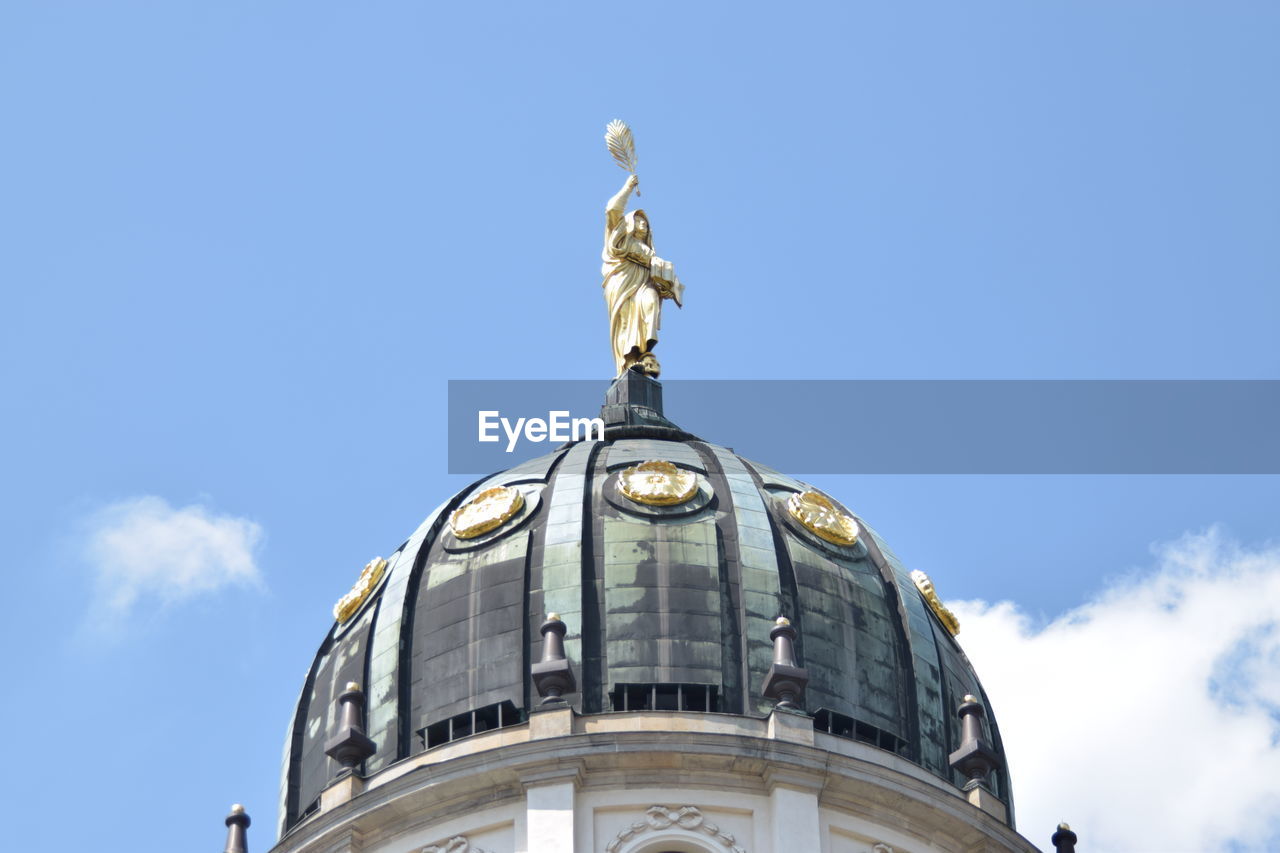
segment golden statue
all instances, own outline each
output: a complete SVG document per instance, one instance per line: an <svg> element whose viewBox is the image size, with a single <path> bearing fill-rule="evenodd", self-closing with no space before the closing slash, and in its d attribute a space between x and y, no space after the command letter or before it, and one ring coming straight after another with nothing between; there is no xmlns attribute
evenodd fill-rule
<svg viewBox="0 0 1280 853"><path fill-rule="evenodd" d="M675 275L672 263L657 256L654 252L652 234L646 214L641 209L625 212L626 202L639 183L635 169L635 153L630 131L623 122L615 121L609 125L606 140L619 165L631 172L622 189L607 202L605 237L602 258L603 291L610 318L610 336L618 377L637 364L645 374L657 377L661 368L653 352L658 340L662 299L670 299L682 308L683 286Z"/></svg>

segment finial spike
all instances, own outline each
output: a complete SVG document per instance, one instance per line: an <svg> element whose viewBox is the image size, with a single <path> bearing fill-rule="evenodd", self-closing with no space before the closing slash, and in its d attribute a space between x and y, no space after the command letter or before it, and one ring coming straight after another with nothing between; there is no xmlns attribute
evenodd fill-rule
<svg viewBox="0 0 1280 853"><path fill-rule="evenodd" d="M223 853L248 853L247 840L247 829L251 822L242 804L233 804L224 822L228 829L226 843Z"/></svg>
<svg viewBox="0 0 1280 853"><path fill-rule="evenodd" d="M550 613L540 628L543 639L543 653L541 661L533 664L531 668L531 677L539 695L543 698L541 705L551 705L563 702L562 696L566 693L573 693L577 690L576 680L564 649L564 637L568 629L557 613Z"/></svg>
<svg viewBox="0 0 1280 853"><path fill-rule="evenodd" d="M1078 838L1076 834L1072 831L1067 823L1061 822L1051 839L1051 843L1055 845L1055 853L1075 853L1075 848Z"/></svg>
<svg viewBox="0 0 1280 853"><path fill-rule="evenodd" d="M348 682L345 689L336 699L341 708L339 725L336 732L325 744L325 753L339 763L343 769L339 773L355 772L355 768L376 751L376 744L365 734L363 715L365 704L365 696L356 682Z"/></svg>
<svg viewBox="0 0 1280 853"><path fill-rule="evenodd" d="M993 747L983 736L981 720L985 713L985 709L979 700L973 694L967 694L956 712L962 721L962 733L960 747L949 756L949 765L969 778L965 790L982 785L985 788L990 772L999 766L999 756Z"/></svg>
<svg viewBox="0 0 1280 853"><path fill-rule="evenodd" d="M761 687L764 697L777 700L776 708L791 711L803 711L796 701L802 696L809 679L807 669L798 666L795 658L794 643L799 634L786 616L779 616L769 636L774 645L774 659Z"/></svg>

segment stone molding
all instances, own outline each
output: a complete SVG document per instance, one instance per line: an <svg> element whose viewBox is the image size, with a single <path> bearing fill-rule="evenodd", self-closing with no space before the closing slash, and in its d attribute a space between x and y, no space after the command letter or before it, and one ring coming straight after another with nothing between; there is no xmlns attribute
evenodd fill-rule
<svg viewBox="0 0 1280 853"><path fill-rule="evenodd" d="M581 793L615 787L624 779L661 790L685 803L699 802L699 789L744 796L769 797L768 781L802 782L806 776L819 786L818 807L907 833L925 850L938 838L951 838L959 849L1004 849L1033 853L1036 848L990 815L966 801L962 792L895 754L819 732L816 746L764 738L766 720L714 715L637 712L631 715L600 715L599 728L565 737L510 742L490 741L491 748L477 751L470 739L438 748L468 745L472 752L444 759L434 750L387 768L366 781L366 791L342 805L313 814L291 830L272 849L273 853L331 853L331 844L352 826L362 829L366 845L397 837L407 830L452 820L478 807L522 806L527 792L550 782L576 780ZM724 853L705 833L673 826L668 832L707 844ZM617 723L648 723L644 729L613 730ZM644 840L660 841L656 831L648 830ZM643 817L643 805L636 805L632 820ZM691 722L694 730L679 730L675 724ZM627 841L617 852L626 853L636 844ZM421 848L379 848L419 853ZM598 838L601 849L611 834Z"/></svg>
<svg viewBox="0 0 1280 853"><path fill-rule="evenodd" d="M427 846L421 849L418 853L490 853L479 848L473 848L466 836L455 836L447 841Z"/></svg>
<svg viewBox="0 0 1280 853"><path fill-rule="evenodd" d="M678 809L672 809L659 805L653 805L644 812L644 820L635 822L619 833L605 848L606 853L619 853L622 844L638 836L646 833L676 828L707 835L730 853L745 853L744 848L736 845L734 836L720 830L718 826L709 822L697 807L684 805Z"/></svg>
<svg viewBox="0 0 1280 853"><path fill-rule="evenodd" d="M526 790L532 787L544 785L571 783L576 788L580 787L583 779L583 768L581 762L570 762L566 761L557 766L540 766L528 769L518 774L518 778Z"/></svg>

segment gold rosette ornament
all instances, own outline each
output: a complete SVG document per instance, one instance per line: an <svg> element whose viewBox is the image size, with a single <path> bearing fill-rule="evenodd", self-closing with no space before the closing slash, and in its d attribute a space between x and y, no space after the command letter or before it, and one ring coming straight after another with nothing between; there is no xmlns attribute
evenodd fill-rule
<svg viewBox="0 0 1280 853"><path fill-rule="evenodd" d="M356 613L380 580L388 564L386 559L379 557L375 557L366 564L352 589L335 604L333 611L336 620L341 624L346 622Z"/></svg>
<svg viewBox="0 0 1280 853"><path fill-rule="evenodd" d="M619 475L619 488L626 497L641 504L660 506L671 506L684 503L692 499L698 491L697 477L694 473L680 468L668 461L652 460L626 469Z"/></svg>
<svg viewBox="0 0 1280 853"><path fill-rule="evenodd" d="M913 570L910 575L917 588L921 593L932 610L951 635L955 637L959 632L960 626L958 618L941 601L932 582L924 572L917 570Z"/></svg>
<svg viewBox="0 0 1280 853"><path fill-rule="evenodd" d="M837 545L851 546L857 543L860 532L859 525L855 519L839 510L829 498L820 492L810 490L803 493L792 494L787 501L787 508L791 516L805 528L826 541Z"/></svg>
<svg viewBox="0 0 1280 853"><path fill-rule="evenodd" d="M502 526L519 512L524 505L524 499L519 490L509 487L495 487L482 492L451 514L449 521L451 530L458 539L466 540L475 538Z"/></svg>

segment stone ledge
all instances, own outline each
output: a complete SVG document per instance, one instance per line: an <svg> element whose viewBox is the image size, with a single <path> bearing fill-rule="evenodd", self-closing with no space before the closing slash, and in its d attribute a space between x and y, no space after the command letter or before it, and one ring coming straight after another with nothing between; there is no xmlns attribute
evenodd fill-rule
<svg viewBox="0 0 1280 853"><path fill-rule="evenodd" d="M536 767L524 770L518 773L519 780L526 791L530 788L545 785L554 784L571 783L576 787L580 787L583 777L583 769L581 764L555 764L544 767Z"/></svg>
<svg viewBox="0 0 1280 853"><path fill-rule="evenodd" d="M529 739L534 740L571 735L574 730L575 713L572 707L565 705L561 707L540 708L529 714L528 731Z"/></svg>
<svg viewBox="0 0 1280 853"><path fill-rule="evenodd" d="M353 773L343 773L321 792L320 799L320 811L328 811L348 802L363 792L365 788L364 779Z"/></svg>
<svg viewBox="0 0 1280 853"><path fill-rule="evenodd" d="M1007 807L990 791L979 785L975 785L967 790L966 797L969 803L977 807L1004 824L1008 819Z"/></svg>
<svg viewBox="0 0 1280 853"><path fill-rule="evenodd" d="M963 792L894 754L860 744L846 744L858 756L767 737L765 719L680 713L684 727L696 728L687 718L704 716L708 731L683 731L640 728L624 731L595 730L580 734L531 740L526 729L523 739L498 749L498 737L487 741L496 745L441 760L442 747L400 763L367 780L365 793L306 818L275 847L275 853L310 853L325 850L336 834L355 828L374 838L401 831L406 824L429 825L475 809L522 800L529 781L578 778L580 791L627 789L646 782L696 799L696 791L739 791L748 796L766 796L770 784L819 791L820 807L879 820L889 819L912 832L928 847L929 839L944 837L997 843L1006 849L1029 852L1035 849L995 817L968 802ZM631 715L618 714L600 722L607 728ZM678 712L647 712L674 718ZM477 741L506 730L467 739Z"/></svg>
<svg viewBox="0 0 1280 853"><path fill-rule="evenodd" d="M775 709L768 718L767 730L769 739L782 740L811 746L815 745L815 732L812 717L782 710Z"/></svg>

